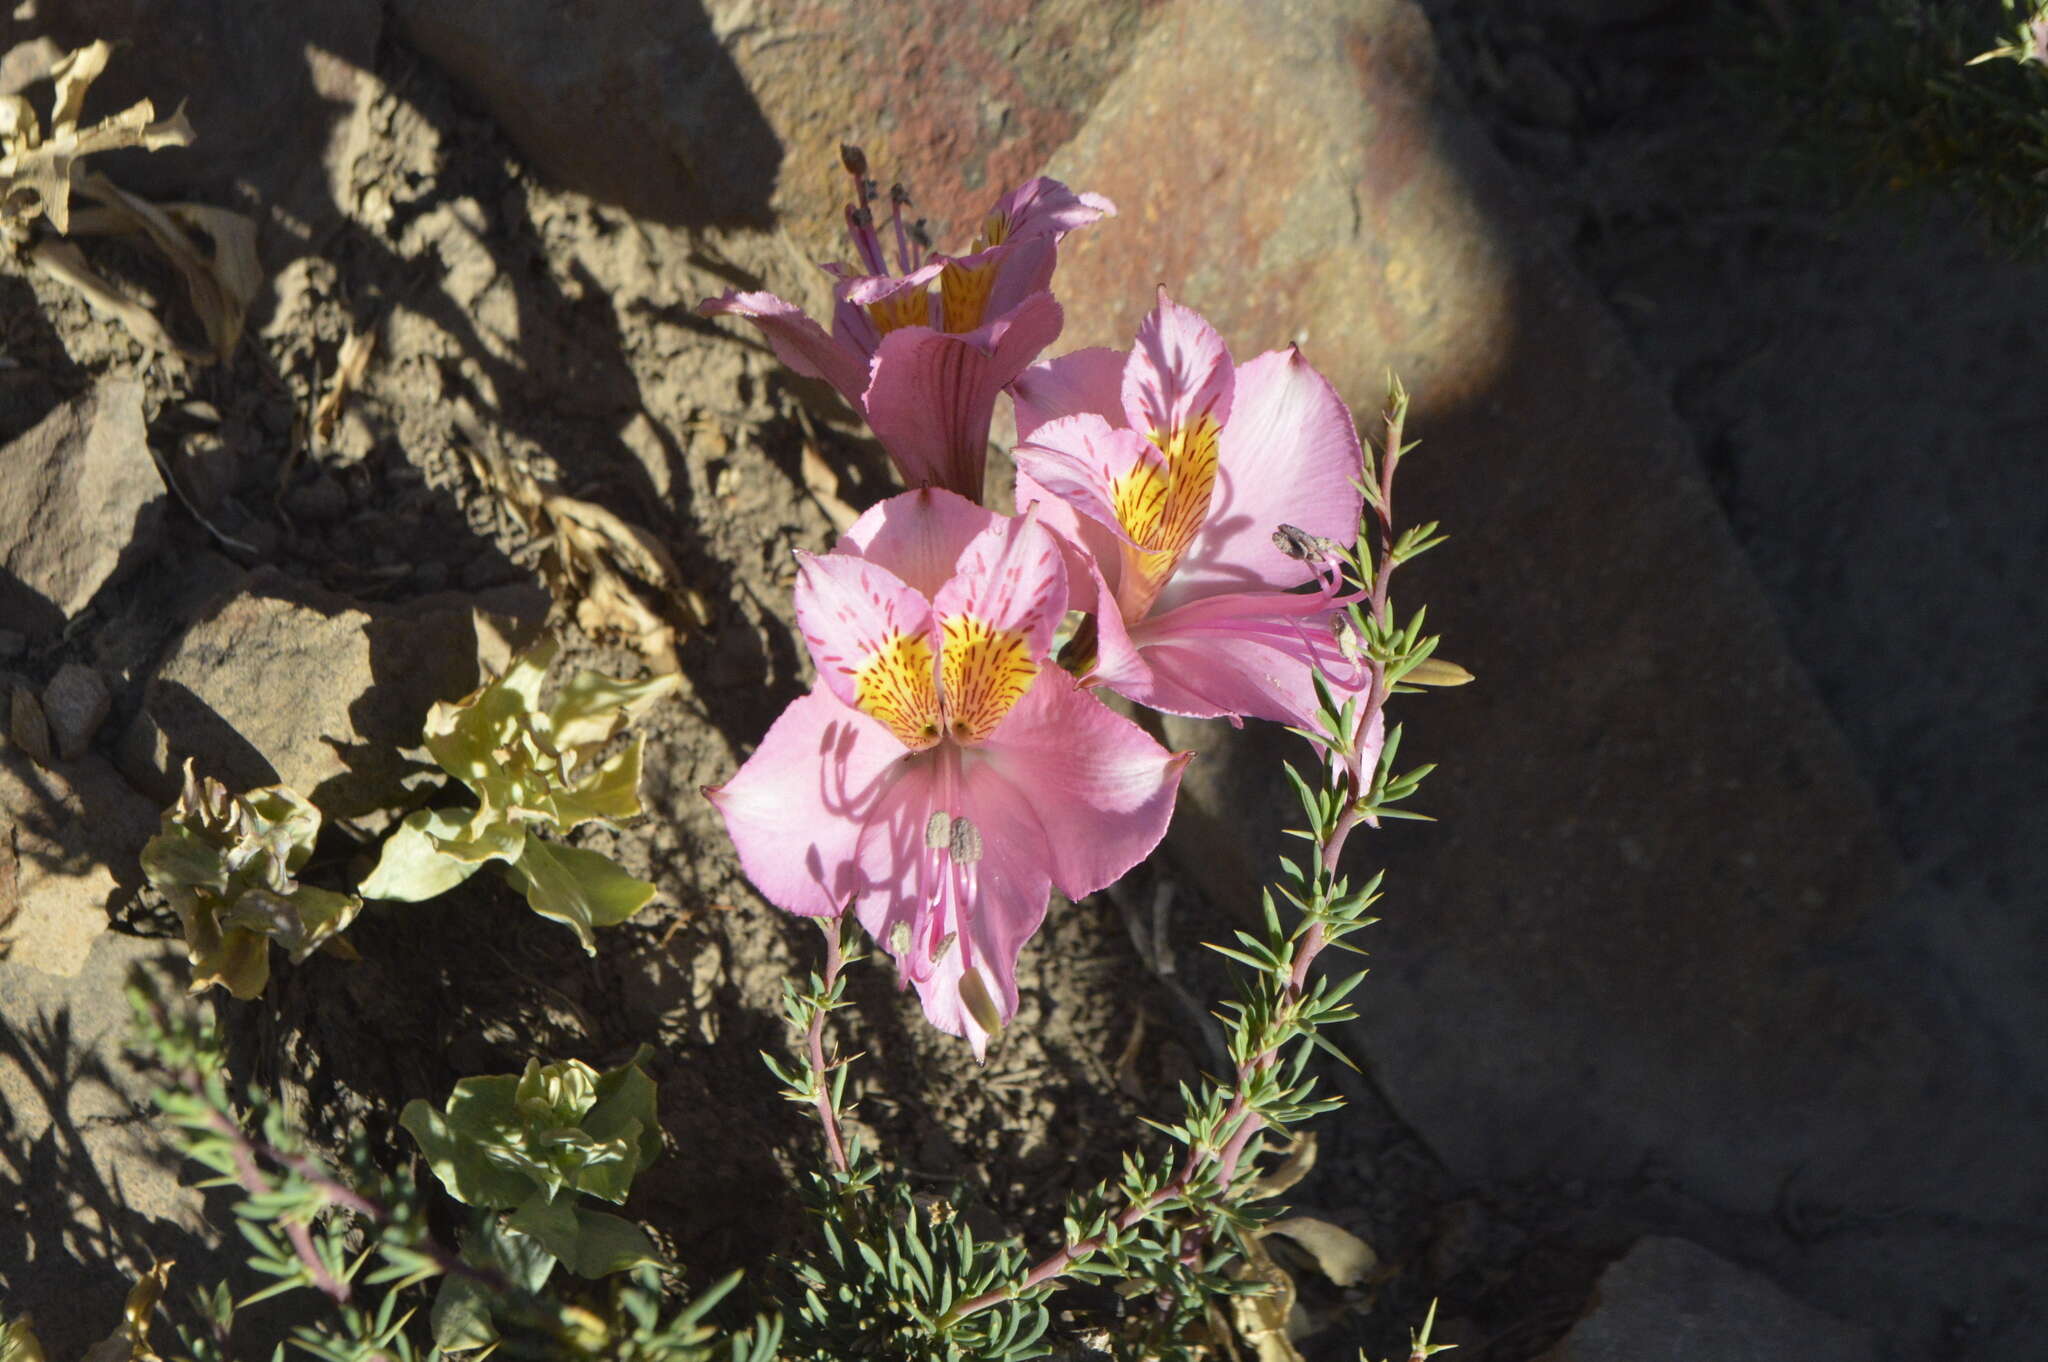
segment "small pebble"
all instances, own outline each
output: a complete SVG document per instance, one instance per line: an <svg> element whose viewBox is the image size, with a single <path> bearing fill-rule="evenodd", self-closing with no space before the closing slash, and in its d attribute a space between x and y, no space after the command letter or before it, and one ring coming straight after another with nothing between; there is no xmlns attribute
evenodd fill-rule
<svg viewBox="0 0 2048 1362"><path fill-rule="evenodd" d="M293 518L312 524L324 524L338 519L347 512L349 504L347 493L340 483L330 476L323 474L312 480L293 487L285 496L285 509Z"/></svg>
<svg viewBox="0 0 2048 1362"><path fill-rule="evenodd" d="M95 669L73 661L62 666L45 687L42 697L42 707L57 754L63 761L75 759L86 751L109 711L111 698L106 682Z"/></svg>

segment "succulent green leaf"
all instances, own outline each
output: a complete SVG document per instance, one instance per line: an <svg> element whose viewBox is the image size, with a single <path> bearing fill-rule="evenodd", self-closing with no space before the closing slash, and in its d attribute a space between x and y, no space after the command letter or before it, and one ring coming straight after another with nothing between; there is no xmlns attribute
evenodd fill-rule
<svg viewBox="0 0 2048 1362"><path fill-rule="evenodd" d="M659 1266L661 1261L650 1238L635 1223L607 1213L586 1209L567 1197L536 1193L508 1217L509 1228L532 1237L574 1274L591 1279L645 1265Z"/></svg>
<svg viewBox="0 0 2048 1362"><path fill-rule="evenodd" d="M405 1106L399 1123L414 1136L428 1165L450 1194L466 1204L503 1209L516 1207L528 1198L547 1173L517 1155L512 1144L524 1138L514 1115L512 1093L518 1080L510 1075L465 1079L457 1084L446 1115L417 1098Z"/></svg>
<svg viewBox="0 0 2048 1362"><path fill-rule="evenodd" d="M163 831L150 839L141 853L141 866L150 883L167 894L200 886L218 892L226 889L228 874L221 848L188 827L176 822L167 814Z"/></svg>
<svg viewBox="0 0 2048 1362"><path fill-rule="evenodd" d="M459 885L478 869L483 859L469 860L443 851L443 841L458 837L469 824L469 811L460 809L420 810L409 815L383 844L378 863L358 888L365 898L414 903L435 897Z"/></svg>
<svg viewBox="0 0 2048 1362"><path fill-rule="evenodd" d="M653 897L656 886L633 877L608 858L596 852L544 841L529 831L520 857L509 867L509 875L535 912L573 928L588 953L595 955L594 927L617 925L645 906Z"/></svg>
<svg viewBox="0 0 2048 1362"><path fill-rule="evenodd" d="M463 1240L462 1259L476 1266L494 1272L528 1292L540 1292L558 1261L537 1240L507 1228L505 1216L485 1211ZM445 1275L432 1309L433 1340L444 1350L453 1351L485 1346L499 1337L490 1315L490 1294L473 1278L452 1274Z"/></svg>
<svg viewBox="0 0 2048 1362"><path fill-rule="evenodd" d="M634 682L616 679L593 672L582 672L565 682L547 713L554 741L563 751L606 741L625 723L638 718L656 701L677 689L681 679L675 672Z"/></svg>
<svg viewBox="0 0 2048 1362"><path fill-rule="evenodd" d="M18 1318L10 1322L0 1323L0 1362L44 1362L44 1353L26 1318Z"/></svg>
<svg viewBox="0 0 2048 1362"><path fill-rule="evenodd" d="M565 833L586 822L602 819L616 821L637 816L642 810L639 787L642 765L642 740L636 737L632 743L554 799L556 831Z"/></svg>
<svg viewBox="0 0 2048 1362"><path fill-rule="evenodd" d="M624 1140L636 1149L636 1157L628 1176L646 1169L659 1156L661 1143L655 1084L642 1067L653 1052L644 1044L629 1062L598 1077L594 1101L581 1123L582 1129L597 1140ZM623 1200L623 1187L619 1195L607 1199ZM579 1182L587 1192L597 1190Z"/></svg>

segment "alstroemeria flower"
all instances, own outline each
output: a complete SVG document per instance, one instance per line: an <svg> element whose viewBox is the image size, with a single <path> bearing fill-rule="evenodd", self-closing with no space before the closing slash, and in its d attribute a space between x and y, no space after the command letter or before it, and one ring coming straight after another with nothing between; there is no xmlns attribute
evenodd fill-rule
<svg viewBox="0 0 2048 1362"><path fill-rule="evenodd" d="M1085 349L1027 369L1014 388L1019 427L1017 499L1020 509L1036 503L1048 524L1088 553L1097 587L1095 653L1086 675L1151 708L1197 717L1252 716L1305 725L1317 710L1311 673L1319 668L1343 690L1359 688L1368 677L1335 634L1341 602L1338 574L1312 551L1318 536L1346 546L1355 539L1361 511L1362 450L1350 413L1331 385L1291 347L1235 366L1220 336L1196 312L1172 302L1162 289L1130 352Z"/></svg>
<svg viewBox="0 0 2048 1362"><path fill-rule="evenodd" d="M902 216L907 197L898 185L891 194L896 273L876 224L864 157L849 147L847 157L859 198L846 212L858 263L826 265L837 281L832 334L794 305L767 292L732 292L699 306L704 314L744 316L763 331L779 358L794 371L829 382L865 419L895 461L907 487L937 486L979 499L995 398L1060 332L1063 314L1048 289L1064 234L1115 212L1102 195L1077 194L1055 180L1036 178L1002 196L991 209L969 254L957 257L922 252L920 224L907 229Z"/></svg>
<svg viewBox="0 0 2048 1362"><path fill-rule="evenodd" d="M793 913L830 916L852 904L870 935L896 959L903 982L916 987L932 1024L969 1039L978 1054L1018 1007L1014 962L1045 914L1051 886L1074 898L1110 884L1151 851L1165 831L1184 761L1088 694L1046 655L1068 602L1061 549L1035 516L1001 517L941 489L900 494L863 515L831 555L801 555L796 617L819 673L814 689L787 709L738 773L708 794L723 815L745 871L766 898Z"/></svg>

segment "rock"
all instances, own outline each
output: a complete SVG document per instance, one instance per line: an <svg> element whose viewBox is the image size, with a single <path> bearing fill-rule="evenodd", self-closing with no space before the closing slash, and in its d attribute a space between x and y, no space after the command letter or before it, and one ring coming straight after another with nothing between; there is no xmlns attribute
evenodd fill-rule
<svg viewBox="0 0 2048 1362"><path fill-rule="evenodd" d="M219 1252L220 1233L207 1224L201 1192L181 1183L181 1161L162 1144L155 1124L141 1120L158 1079L133 1064L123 1044L131 1019L123 989L132 968L182 957L177 944L101 932L95 936L77 979L56 979L13 960L0 961L0 1121L11 1178L0 1183L0 1281L5 1283L7 1316L30 1313L50 1358L81 1357L117 1323L131 1274L157 1260L177 1259L171 1290L182 1300L194 1286L219 1280L232 1255Z"/></svg>
<svg viewBox="0 0 2048 1362"><path fill-rule="evenodd" d="M1073 132L1125 55L1157 0L1002 0L964 23L950 10L905 0L711 0L685 9L655 0L566 8L547 0L397 0L393 16L406 39L443 66L497 117L535 168L566 186L665 222L786 222L804 248L837 256L846 183L836 153L841 140L862 141L880 181L906 183L942 241L971 233L998 187L1034 174L1046 155Z"/></svg>
<svg viewBox="0 0 2048 1362"><path fill-rule="evenodd" d="M1872 1362L1878 1356L1874 1335L1797 1301L1769 1281L1744 1270L1685 1240L1656 1237L1643 1239L1600 1277L1593 1306L1564 1339L1540 1356L1537 1362L1637 1362L1651 1357L1666 1362Z"/></svg>
<svg viewBox="0 0 2048 1362"><path fill-rule="evenodd" d="M66 762L82 755L106 717L112 699L105 681L95 669L78 663L66 663L52 678L43 691L41 703L58 756Z"/></svg>
<svg viewBox="0 0 2048 1362"><path fill-rule="evenodd" d="M148 686L142 712L121 741L124 769L151 793L171 799L185 757L238 791L281 782L312 798L329 817L355 819L402 800L405 778L417 769L398 750L417 747L426 711L437 700L460 696L479 684L478 653L515 628L509 617L538 618L545 604L536 591L494 596L495 616L459 597L430 597L396 608L369 606L314 588L267 567L252 574L175 641Z"/></svg>
<svg viewBox="0 0 2048 1362"><path fill-rule="evenodd" d="M1578 95L1570 82L1540 51L1524 49L1513 53L1505 62L1505 72L1513 100L1532 122L1544 128L1569 130L1576 125L1578 117Z"/></svg>
<svg viewBox="0 0 2048 1362"><path fill-rule="evenodd" d="M96 592L153 552L167 495L145 443L141 385L130 380L105 380L92 392L54 410L35 427L0 449L0 625L32 637L54 631L92 599Z"/></svg>
<svg viewBox="0 0 2048 1362"><path fill-rule="evenodd" d="M347 513L349 505L346 489L333 477L324 473L308 481L293 486L285 497L284 508L289 515L312 525L327 524L339 519Z"/></svg>
<svg viewBox="0 0 2048 1362"><path fill-rule="evenodd" d="M156 824L156 810L102 761L93 757L53 770L36 765L22 751L0 750L0 937L8 966L58 975L76 975L96 941L107 932L110 909L140 882L137 856Z"/></svg>
<svg viewBox="0 0 2048 1362"><path fill-rule="evenodd" d="M113 110L147 97L163 112L184 103L196 134L193 147L123 157L110 172L124 188L151 197L195 198L224 203L238 202L237 185L257 185L265 202L303 216L332 211L322 160L338 118L356 99L362 77L374 64L383 21L379 0L336 0L312 6L278 5L266 0L69 0L46 8L44 26L68 49L102 37L116 44L116 55L92 91L93 106Z"/></svg>
<svg viewBox="0 0 2048 1362"><path fill-rule="evenodd" d="M1396 581L1397 604L1427 603L1448 657L1478 674L1472 687L1397 702L1406 762L1442 761L1418 805L1442 821L1360 835L1355 864L1389 866L1387 920L1361 939L1375 957L1351 1036L1395 1106L1461 1178L1624 1178L1651 1159L1697 1196L1765 1214L1790 1169L1810 1158L1847 1170L1877 1117L1914 1103L1939 1059L1912 1014L1859 959L1856 935L1897 880L1897 861L1833 726L1783 642L1674 415L1588 287L1538 239L1516 184L1438 74L1429 26L1406 0L1292 0L1257 7L1193 0L1165 11L1051 172L1116 199L1123 216L1069 239L1056 283L1069 317L1060 345L1127 344L1157 280L1212 319L1240 359L1296 341L1362 415L1377 410L1391 366L1417 395L1399 504L1410 521L1441 518L1452 541ZM1278 769L1299 743L1276 730L1169 723L1171 742L1203 751L1188 770L1171 846L1189 884L1250 912L1296 803Z"/></svg>
<svg viewBox="0 0 2048 1362"><path fill-rule="evenodd" d="M10 660L21 656L27 649L27 637L16 630L0 630L0 660Z"/></svg>

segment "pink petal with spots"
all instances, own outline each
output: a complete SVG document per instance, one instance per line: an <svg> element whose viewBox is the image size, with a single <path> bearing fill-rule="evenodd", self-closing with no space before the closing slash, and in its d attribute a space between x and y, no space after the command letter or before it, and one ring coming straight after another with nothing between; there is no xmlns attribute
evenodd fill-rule
<svg viewBox="0 0 2048 1362"><path fill-rule="evenodd" d="M928 637L931 631L931 607L927 599L887 570L866 559L834 554L820 556L799 552L799 571L794 593L797 624L813 658L820 680L842 703L855 704L854 673L901 634Z"/></svg>
<svg viewBox="0 0 2048 1362"><path fill-rule="evenodd" d="M1029 439L1013 450L1018 473L1044 492L1067 503L1116 539L1132 543L1115 509L1115 486L1140 467L1165 470L1165 457L1147 440L1090 412L1056 419L1038 427Z"/></svg>
<svg viewBox="0 0 2048 1362"><path fill-rule="evenodd" d="M908 486L937 486L979 500L995 396L1059 334L1063 315L1049 294L1036 294L1004 319L967 337L947 335L924 327L906 327L884 336L873 360L873 376L862 400L870 424L896 463Z"/></svg>
<svg viewBox="0 0 2048 1362"><path fill-rule="evenodd" d="M1109 601L1114 610L1114 589L1121 573L1120 537L1091 516L1083 516L1067 501L1052 494L1019 469L1014 482L1017 514L1032 513L1059 541L1069 589L1068 610L1096 611L1098 600Z"/></svg>
<svg viewBox="0 0 2048 1362"><path fill-rule="evenodd" d="M1141 435L1164 434L1191 428L1200 417L1210 417L1220 426L1228 421L1232 406L1233 366L1223 339L1197 312L1171 301L1162 285L1155 308L1142 320L1122 377L1121 400L1128 426Z"/></svg>
<svg viewBox="0 0 2048 1362"><path fill-rule="evenodd" d="M856 856L863 826L885 798L906 759L903 745L881 726L820 688L793 702L775 722L756 751L724 785L704 791L723 817L747 876L769 901L788 911L813 917L837 914L863 885Z"/></svg>
<svg viewBox="0 0 2048 1362"><path fill-rule="evenodd" d="M959 558L954 576L932 600L932 614L940 623L958 616L969 616L998 631L1015 631L1023 636L1032 661L1043 660L1067 608L1068 593L1064 565L1056 538L1027 511L1024 515L1000 518L966 547Z"/></svg>
<svg viewBox="0 0 2048 1362"><path fill-rule="evenodd" d="M1286 588L1312 580L1314 569L1276 548L1272 535L1284 523L1349 546L1355 538L1363 503L1356 481L1363 476L1362 449L1351 413L1329 382L1292 349L1265 353L1237 369L1230 419L1221 434L1218 477L1207 519L1183 556L1155 611L1205 596L1260 585Z"/></svg>

